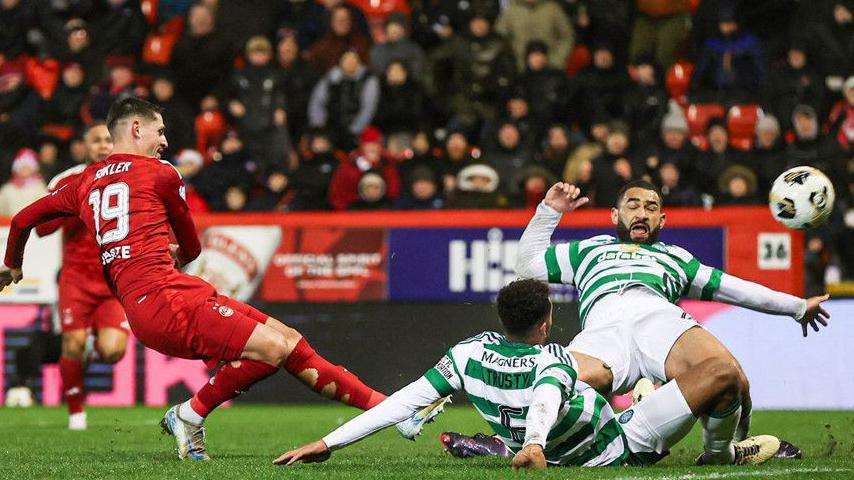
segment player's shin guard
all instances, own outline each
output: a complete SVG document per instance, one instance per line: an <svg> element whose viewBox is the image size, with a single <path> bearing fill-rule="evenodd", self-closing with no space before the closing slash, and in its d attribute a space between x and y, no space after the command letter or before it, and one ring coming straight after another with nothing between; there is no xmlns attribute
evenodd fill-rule
<svg viewBox="0 0 854 480"><path fill-rule="evenodd" d="M274 374L278 368L262 362L247 360L239 360L223 365L217 372L195 395L188 403L182 404L181 410L182 418L191 421L195 419L200 424L193 414L194 413L203 418L210 414L215 408L246 391L254 384ZM188 406L192 411L185 410Z"/></svg>
<svg viewBox="0 0 854 480"><path fill-rule="evenodd" d="M735 458L733 443L735 432L741 417L741 400L736 400L731 407L722 412L715 412L702 416L700 420L704 430L703 435L705 452L702 458L704 464L732 464Z"/></svg>
<svg viewBox="0 0 854 480"><path fill-rule="evenodd" d="M63 384L63 393L68 406L69 414L74 414L82 412L85 399L84 385L83 384L84 374L83 361L70 359L61 355L59 363L60 374Z"/></svg>
<svg viewBox="0 0 854 480"><path fill-rule="evenodd" d="M366 410L371 408L384 400L386 396L365 385L358 377L341 366L333 365L315 352L306 339L302 337L284 363L284 368L313 390L328 398L337 400L347 405Z"/></svg>

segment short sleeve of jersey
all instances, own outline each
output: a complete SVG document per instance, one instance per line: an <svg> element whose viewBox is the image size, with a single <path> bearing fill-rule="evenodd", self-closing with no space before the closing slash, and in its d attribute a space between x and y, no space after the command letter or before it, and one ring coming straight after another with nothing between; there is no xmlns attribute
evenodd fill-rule
<svg viewBox="0 0 854 480"><path fill-rule="evenodd" d="M78 189L80 185L80 176L75 176L52 191L47 196L53 197L52 203L56 209L67 214L76 215L78 214L80 207L78 203Z"/></svg>
<svg viewBox="0 0 854 480"><path fill-rule="evenodd" d="M545 259L548 275L548 282L556 284L572 284L574 280L574 274L578 261L578 252L579 242L573 241L574 242L556 244L548 247L545 253Z"/></svg>
<svg viewBox="0 0 854 480"><path fill-rule="evenodd" d="M186 188L179 172L172 165L167 162L163 162L158 181L158 191L161 197L168 208L170 215L181 215L189 210L186 200Z"/></svg>
<svg viewBox="0 0 854 480"><path fill-rule="evenodd" d="M687 282L687 292L682 292L691 298L706 300L712 300L714 294L720 286L721 277L723 272L721 270L708 266L702 264L691 254L686 250L677 246L667 245L668 252L686 274Z"/></svg>
<svg viewBox="0 0 854 480"><path fill-rule="evenodd" d="M424 378L436 389L440 396L445 396L462 389L462 380L450 349L437 363L435 366L430 369L424 374Z"/></svg>
<svg viewBox="0 0 854 480"><path fill-rule="evenodd" d="M555 386L561 391L564 398L573 397L573 392L577 378L577 371L572 367L570 359L564 348L556 344L550 344L545 347L537 360L537 364L536 375L534 381L534 388L544 384L550 384Z"/></svg>

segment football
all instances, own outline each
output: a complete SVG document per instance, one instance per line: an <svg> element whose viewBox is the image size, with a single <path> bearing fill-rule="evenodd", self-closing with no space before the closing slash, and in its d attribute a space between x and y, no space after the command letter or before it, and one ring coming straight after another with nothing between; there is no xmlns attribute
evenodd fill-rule
<svg viewBox="0 0 854 480"><path fill-rule="evenodd" d="M798 166L783 172L774 182L769 195L769 205L774 218L787 227L800 230L814 228L823 224L831 214L835 198L834 188L828 177L818 169L806 166Z"/></svg>

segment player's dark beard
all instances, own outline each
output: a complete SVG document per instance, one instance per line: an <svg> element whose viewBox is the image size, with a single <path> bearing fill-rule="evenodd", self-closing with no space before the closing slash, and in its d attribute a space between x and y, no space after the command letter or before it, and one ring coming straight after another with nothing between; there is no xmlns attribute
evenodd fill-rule
<svg viewBox="0 0 854 480"><path fill-rule="evenodd" d="M637 243L651 245L657 242L660 230L660 225L654 229L650 228L647 239L639 242L631 238L631 228L627 226L620 220L617 225L617 235L618 239L624 242Z"/></svg>

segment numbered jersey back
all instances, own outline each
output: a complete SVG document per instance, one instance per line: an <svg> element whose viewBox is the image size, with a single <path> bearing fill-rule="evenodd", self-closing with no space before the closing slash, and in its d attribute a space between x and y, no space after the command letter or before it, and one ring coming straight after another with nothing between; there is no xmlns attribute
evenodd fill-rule
<svg viewBox="0 0 854 480"><path fill-rule="evenodd" d="M138 290L162 283L165 274L174 271L173 262L169 252L169 215L183 212L187 208L183 197L184 187L179 173L169 164L154 158L132 155L114 154L101 163L88 167L84 172L78 187L78 197L81 203L80 216L100 246L100 261L109 275L118 294L123 296Z"/></svg>

